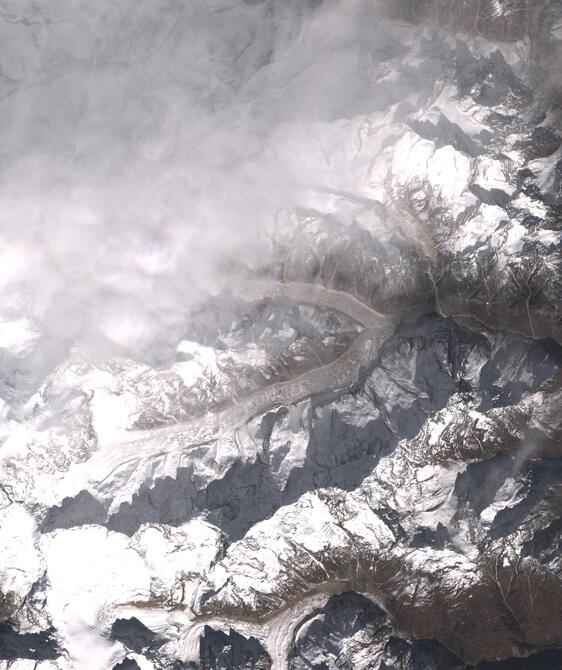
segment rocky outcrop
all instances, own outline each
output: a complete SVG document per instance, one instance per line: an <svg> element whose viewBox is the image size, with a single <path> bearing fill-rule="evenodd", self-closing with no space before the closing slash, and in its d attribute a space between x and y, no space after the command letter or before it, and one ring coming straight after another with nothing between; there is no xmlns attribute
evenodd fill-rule
<svg viewBox="0 0 562 670"><path fill-rule="evenodd" d="M299 624L295 632L295 642L289 656L289 669L296 670L314 669L333 670L340 668L395 668L399 670L412 670L430 667L440 670L462 667L461 661L445 648L430 640L406 640L394 631L385 611L364 596L351 592L333 596L322 609L313 612Z"/></svg>
<svg viewBox="0 0 562 670"><path fill-rule="evenodd" d="M171 358L145 362L112 355L100 362L77 348L57 356L28 329L0 360L0 542L0 665L36 663L52 669L327 670L553 668L560 664L562 644L561 478L562 472L560 227L562 207L562 137L551 65L560 53L560 2L395 2L390 17L373 14L374 3L218 2L192 4L220 26L244 20L246 45L220 39L218 88L226 90L210 105L214 110L233 97L247 116L228 118L224 128L256 118L273 128L250 145L274 161L276 180L298 171L290 202L261 211L265 242L257 260L235 255L228 262L227 282L190 315ZM163 69L192 34L181 16L151 54ZM339 57L346 74L320 101L303 100L302 120L296 102L314 79L337 77ZM247 58L253 66L246 82L229 66ZM275 51L276 39L302 56L298 62ZM5 21L26 31L35 21L6 14ZM267 27L270 50L255 45L259 26ZM334 58L318 67L317 50ZM540 86L534 77L541 67L548 67ZM1 81L15 95L17 83ZM118 67L131 67L126 52Z"/></svg>
<svg viewBox="0 0 562 670"><path fill-rule="evenodd" d="M529 36L534 37L539 27L543 14L549 3L538 0L508 0L499 4L493 0L470 0L466 2L459 0L399 0L392 12L401 17L414 22L433 21L453 31L464 31L488 38L504 41L517 41Z"/></svg>
<svg viewBox="0 0 562 670"><path fill-rule="evenodd" d="M271 666L271 660L259 641L252 637L248 639L231 630L228 634L214 630L207 626L200 639L200 664L192 664L193 670L254 670L269 670Z"/></svg>
<svg viewBox="0 0 562 670"><path fill-rule="evenodd" d="M51 629L37 633L28 633L18 632L6 623L0 623L0 661L15 661L19 659L29 659L35 661L52 660L56 660L61 654L55 635L55 631Z"/></svg>

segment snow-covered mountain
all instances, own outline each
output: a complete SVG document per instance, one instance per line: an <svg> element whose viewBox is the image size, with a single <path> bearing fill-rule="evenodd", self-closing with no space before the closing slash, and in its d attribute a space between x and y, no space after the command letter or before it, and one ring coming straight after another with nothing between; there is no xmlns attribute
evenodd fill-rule
<svg viewBox="0 0 562 670"><path fill-rule="evenodd" d="M0 240L0 668L52 670L216 670L549 669L562 667L562 386L560 236L562 209L562 4L559 0L399 0L159 0L149 3L99 1L95 3L0 2L0 106L3 111Z"/></svg>

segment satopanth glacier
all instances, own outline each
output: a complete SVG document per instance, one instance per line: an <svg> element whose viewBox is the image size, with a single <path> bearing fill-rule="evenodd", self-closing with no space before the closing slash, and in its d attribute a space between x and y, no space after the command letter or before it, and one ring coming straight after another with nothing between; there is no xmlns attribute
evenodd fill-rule
<svg viewBox="0 0 562 670"><path fill-rule="evenodd" d="M86 1L0 0L0 111L0 669L21 670L555 670L562 667L562 383L560 237L562 218L562 0L106 0Z"/></svg>

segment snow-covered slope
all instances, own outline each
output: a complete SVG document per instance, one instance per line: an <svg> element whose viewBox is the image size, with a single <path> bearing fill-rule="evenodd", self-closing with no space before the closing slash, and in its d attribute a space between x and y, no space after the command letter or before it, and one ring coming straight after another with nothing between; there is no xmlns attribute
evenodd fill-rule
<svg viewBox="0 0 562 670"><path fill-rule="evenodd" d="M562 664L562 459L560 275L560 224L562 220L562 109L556 93L562 59L561 2L373 2L365 0L198 0L189 4L165 0L153 3L4 4L0 19L8 56L0 58L0 107L9 121L3 134L5 198L0 213L0 464L0 668L52 670L158 669L227 670L553 668Z"/></svg>

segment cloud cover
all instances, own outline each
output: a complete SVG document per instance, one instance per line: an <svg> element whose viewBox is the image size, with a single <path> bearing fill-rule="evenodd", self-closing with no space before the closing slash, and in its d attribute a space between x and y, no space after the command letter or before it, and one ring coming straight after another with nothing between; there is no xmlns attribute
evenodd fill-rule
<svg viewBox="0 0 562 670"><path fill-rule="evenodd" d="M73 346L97 357L116 354L163 362L181 338L191 306L225 280L221 269L229 262L241 265L258 263L268 245L278 209L296 204L309 184L309 166L286 148L290 137L317 122L339 118L361 103L365 93L358 63L367 20L374 22L372 3L359 0L291 0L256 2L237 0L100 0L94 3L65 0L15 0L0 2L0 105L3 121L0 130L0 321L31 325L29 339L44 368L50 366Z"/></svg>

